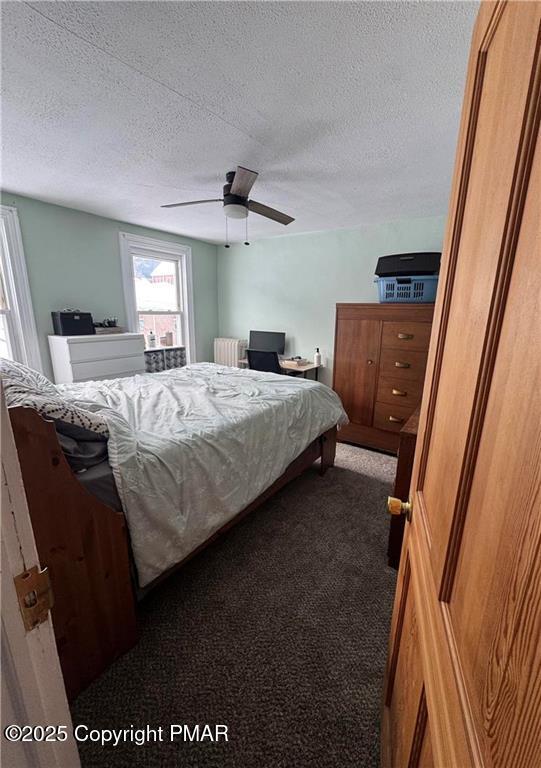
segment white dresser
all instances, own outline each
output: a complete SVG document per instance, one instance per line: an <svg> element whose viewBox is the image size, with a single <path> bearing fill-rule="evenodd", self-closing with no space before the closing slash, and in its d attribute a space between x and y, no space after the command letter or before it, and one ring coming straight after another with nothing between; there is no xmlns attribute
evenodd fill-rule
<svg viewBox="0 0 541 768"><path fill-rule="evenodd" d="M118 334L107 334L68 336L50 335L48 338L55 380L56 383L70 383L89 380L124 377L145 371L144 336L138 333L120 333Z"/></svg>

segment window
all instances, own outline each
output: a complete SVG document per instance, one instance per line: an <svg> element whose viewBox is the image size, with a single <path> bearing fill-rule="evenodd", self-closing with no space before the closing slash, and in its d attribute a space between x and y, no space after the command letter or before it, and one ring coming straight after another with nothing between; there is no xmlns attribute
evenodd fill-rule
<svg viewBox="0 0 541 768"><path fill-rule="evenodd" d="M158 343L162 346L183 345L182 321L179 270L179 264L176 260L152 258L133 256L136 309L138 317L137 328L147 336L151 330L155 333Z"/></svg>
<svg viewBox="0 0 541 768"><path fill-rule="evenodd" d="M18 217L16 208L0 205L0 356L18 361L38 370L42 370L38 339L33 311Z"/></svg>
<svg viewBox="0 0 541 768"><path fill-rule="evenodd" d="M185 346L187 361L195 361L195 348L193 334L193 326L191 276L191 248L178 244L124 233L120 233L120 245L128 326L131 331L144 333L147 348L149 332L155 333L157 346Z"/></svg>

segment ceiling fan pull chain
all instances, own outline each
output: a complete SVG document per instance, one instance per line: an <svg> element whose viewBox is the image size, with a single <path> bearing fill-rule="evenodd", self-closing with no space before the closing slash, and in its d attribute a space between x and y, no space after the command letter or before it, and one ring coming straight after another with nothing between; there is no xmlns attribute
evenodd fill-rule
<svg viewBox="0 0 541 768"><path fill-rule="evenodd" d="M229 218L225 217L225 223L226 235L225 239L226 241L224 245L225 248L229 248L230 247L229 243L228 232L228 219Z"/></svg>
<svg viewBox="0 0 541 768"><path fill-rule="evenodd" d="M245 221L245 240L244 245L247 246L251 244L248 241L248 216L246 216Z"/></svg>

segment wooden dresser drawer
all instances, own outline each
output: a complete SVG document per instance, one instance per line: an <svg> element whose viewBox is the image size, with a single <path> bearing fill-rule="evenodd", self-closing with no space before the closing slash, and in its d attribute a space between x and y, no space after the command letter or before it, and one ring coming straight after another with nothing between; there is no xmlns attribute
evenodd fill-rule
<svg viewBox="0 0 541 768"><path fill-rule="evenodd" d="M427 352L403 349L405 350L387 349L383 348L381 352L380 365L380 376L387 379L395 379L411 381L423 382L426 367L427 357Z"/></svg>
<svg viewBox="0 0 541 768"><path fill-rule="evenodd" d="M422 396L423 384L422 380L416 381L406 381L402 379L394 379L381 377L379 381L376 400L377 402L400 406L410 406L415 407L420 401Z"/></svg>
<svg viewBox="0 0 541 768"><path fill-rule="evenodd" d="M380 429L395 432L399 432L411 415L415 409L416 404L408 405L400 405L376 402L374 412L373 427Z"/></svg>
<svg viewBox="0 0 541 768"><path fill-rule="evenodd" d="M382 348L388 348L414 350L427 351L429 346L431 327L431 323L415 322L409 321L399 322L383 321L382 340Z"/></svg>

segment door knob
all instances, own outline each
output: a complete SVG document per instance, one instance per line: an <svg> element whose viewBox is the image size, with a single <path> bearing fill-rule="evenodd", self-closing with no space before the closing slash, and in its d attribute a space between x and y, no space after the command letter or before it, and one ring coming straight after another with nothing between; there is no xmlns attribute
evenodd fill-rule
<svg viewBox="0 0 541 768"><path fill-rule="evenodd" d="M398 498L389 496L387 502L388 512L393 515L405 515L408 521L411 519L411 512L412 508L410 502L403 502Z"/></svg>

